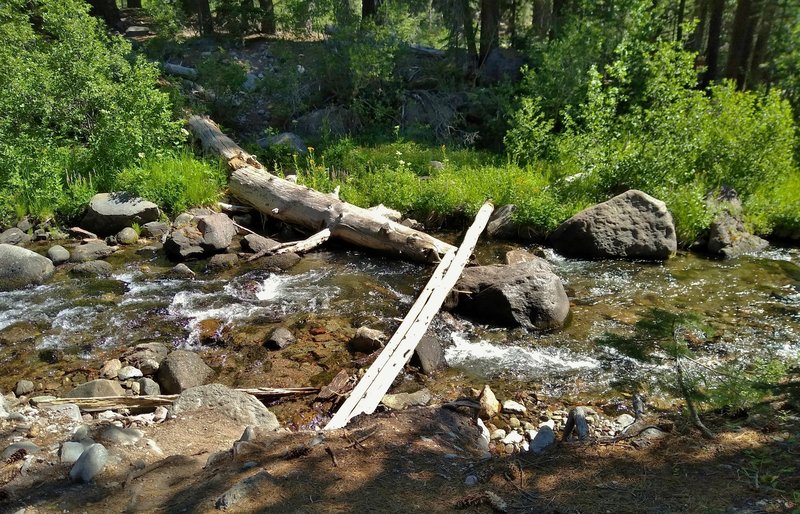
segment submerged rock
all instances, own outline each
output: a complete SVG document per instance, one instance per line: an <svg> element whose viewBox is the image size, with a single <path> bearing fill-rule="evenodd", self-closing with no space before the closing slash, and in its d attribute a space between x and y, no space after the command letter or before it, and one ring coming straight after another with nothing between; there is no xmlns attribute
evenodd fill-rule
<svg viewBox="0 0 800 514"><path fill-rule="evenodd" d="M224 253L212 256L209 260L206 266L206 271L214 271L233 268L238 264L238 257L234 254Z"/></svg>
<svg viewBox="0 0 800 514"><path fill-rule="evenodd" d="M267 430L277 430L279 426L276 416L256 398L249 394L229 388L220 384L209 384L188 389L181 393L169 409L173 415L200 410L208 409L213 410L243 424L263 426Z"/></svg>
<svg viewBox="0 0 800 514"><path fill-rule="evenodd" d="M48 279L54 272L53 263L47 258L27 249L7 244L0 244L0 290L11 290L21 288L28 285L41 283Z"/></svg>
<svg viewBox="0 0 800 514"><path fill-rule="evenodd" d="M607 201L582 211L560 225L549 238L553 246L559 252L568 256L596 259L617 258L664 260L675 254L677 247L676 234L672 217L663 202L637 190L630 190Z"/></svg>
<svg viewBox="0 0 800 514"><path fill-rule="evenodd" d="M91 199L86 213L81 223L81 227L102 236L112 235L126 227L130 227L134 222L140 225L158 220L160 211L157 205L125 192L116 192L112 193L99 193Z"/></svg>
<svg viewBox="0 0 800 514"><path fill-rule="evenodd" d="M508 266L498 265L466 268L444 305L484 322L505 326L522 326L526 328L545 329L553 329L562 327L566 320L569 312L569 302L560 279L545 260L537 259Z"/></svg>

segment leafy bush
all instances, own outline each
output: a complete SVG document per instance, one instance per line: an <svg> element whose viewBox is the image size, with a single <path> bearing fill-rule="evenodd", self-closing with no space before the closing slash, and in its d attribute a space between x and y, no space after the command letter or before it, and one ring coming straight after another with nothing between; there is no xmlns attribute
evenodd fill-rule
<svg viewBox="0 0 800 514"><path fill-rule="evenodd" d="M89 4L80 0L12 0L0 4L0 120L0 190L14 201L4 205L4 217L28 213L45 218L71 200L64 195L72 182L84 180L97 190L114 185L116 172L124 166L177 144L180 136L180 126L172 121L169 97L154 88L158 74L156 66L141 59L129 58L130 44L121 38L108 36L100 22L88 14Z"/></svg>
<svg viewBox="0 0 800 514"><path fill-rule="evenodd" d="M220 191L226 182L225 168L220 163L212 164L195 158L191 153L183 152L178 154L148 159L135 166L124 169L117 177L116 189L130 192L156 203L169 214L174 215L184 211L191 207L211 204L217 201Z"/></svg>

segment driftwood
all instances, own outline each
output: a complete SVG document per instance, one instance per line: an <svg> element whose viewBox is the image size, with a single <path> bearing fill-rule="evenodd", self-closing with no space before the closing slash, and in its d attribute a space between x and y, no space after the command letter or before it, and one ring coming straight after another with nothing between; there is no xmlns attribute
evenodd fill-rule
<svg viewBox="0 0 800 514"><path fill-rule="evenodd" d="M267 255L279 255L289 253L295 253L299 254L306 253L321 245L330 238L330 229L324 229L304 240L283 243L273 248L261 251L249 257L248 262L256 260Z"/></svg>
<svg viewBox="0 0 800 514"><path fill-rule="evenodd" d="M197 78L198 74L196 69L176 64L165 62L162 66L164 72L169 74L174 75L193 80Z"/></svg>
<svg viewBox="0 0 800 514"><path fill-rule="evenodd" d="M406 362L407 362L449 293L460 277L494 208L488 201L479 211L473 224L467 232L461 245L457 251L451 250L446 254L396 332L356 386L352 393L326 426L326 430L341 428L345 426L351 418L363 413L369 414L373 412Z"/></svg>
<svg viewBox="0 0 800 514"><path fill-rule="evenodd" d="M258 161L221 132L210 119L193 115L188 121L189 129L202 144L205 149L223 157L232 169L229 181L229 189L237 199L254 207L259 211L287 223L318 231L329 228L331 237L340 239L355 245L392 254L406 259L427 262L439 262L444 255L454 247L429 235L394 222L383 216L340 200L332 196L286 180L266 172Z"/></svg>
<svg viewBox="0 0 800 514"><path fill-rule="evenodd" d="M171 405L180 395L149 395L145 396L114 396L87 398L58 398L39 402L39 406L52 406L68 404L76 404L83 412L90 412L125 409L153 409L159 406ZM299 396L317 394L321 389L311 387L289 388L247 388L235 390L261 398L272 399L290 396Z"/></svg>

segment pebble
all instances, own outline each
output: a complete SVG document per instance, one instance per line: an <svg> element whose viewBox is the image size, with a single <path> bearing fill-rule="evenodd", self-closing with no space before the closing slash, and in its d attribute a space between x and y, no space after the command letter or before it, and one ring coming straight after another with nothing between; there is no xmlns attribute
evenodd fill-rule
<svg viewBox="0 0 800 514"><path fill-rule="evenodd" d="M540 431L543 427L547 427L551 429L551 431L555 430L556 426L554 425L556 425L554 420L550 419L540 423L539 427Z"/></svg>
<svg viewBox="0 0 800 514"><path fill-rule="evenodd" d="M479 482L479 478L475 475L469 475L464 479L464 484L467 486L476 486Z"/></svg>
<svg viewBox="0 0 800 514"><path fill-rule="evenodd" d="M635 418L630 414L624 413L617 417L614 422L618 425L624 428L630 425L635 422Z"/></svg>
<svg viewBox="0 0 800 514"><path fill-rule="evenodd" d="M503 429L497 429L492 432L490 436L490 440L501 440L505 438L507 434L507 432Z"/></svg>
<svg viewBox="0 0 800 514"><path fill-rule="evenodd" d="M555 433L549 425L540 426L540 429L530 444L530 451L537 454L542 452L549 446L555 443L556 438Z"/></svg>
<svg viewBox="0 0 800 514"><path fill-rule="evenodd" d="M29 394L34 391L34 386L33 382L26 380L19 380L15 386L14 392L16 395L18 397Z"/></svg>
<svg viewBox="0 0 800 514"><path fill-rule="evenodd" d="M70 479L77 482L88 483L103 470L108 460L108 452L104 446L100 444L93 444L86 448L73 466L70 472Z"/></svg>
<svg viewBox="0 0 800 514"><path fill-rule="evenodd" d="M518 428L522 425L518 418L512 416L509 420L509 426L512 428Z"/></svg>
<svg viewBox="0 0 800 514"><path fill-rule="evenodd" d="M104 363L104 364L100 371L101 377L109 379L113 379L118 377L119 372L122 368L121 360L117 359L112 359Z"/></svg>
<svg viewBox="0 0 800 514"><path fill-rule="evenodd" d="M510 444L515 445L522 443L524 437L519 432L515 431L511 431L503 438L501 442L506 445Z"/></svg>

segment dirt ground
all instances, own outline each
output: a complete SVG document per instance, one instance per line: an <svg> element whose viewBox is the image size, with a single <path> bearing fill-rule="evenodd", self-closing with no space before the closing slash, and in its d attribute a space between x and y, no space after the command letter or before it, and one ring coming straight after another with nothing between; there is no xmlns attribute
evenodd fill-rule
<svg viewBox="0 0 800 514"><path fill-rule="evenodd" d="M709 441L677 420L668 436L654 441L635 437L618 441L560 442L542 454L487 455L478 442L480 431L469 414L438 407L426 407L397 413L387 412L358 418L346 429L324 433L304 432L259 434L248 442L236 443L244 427L207 410L142 429L163 454L157 455L150 446L112 447L112 462L93 484L78 485L68 482L68 466L37 459L26 474L7 484L0 494L0 513L15 512L26 506L25 514L65 512L216 512L218 499L243 479L257 475L252 484L227 511L277 513L543 512L548 513L587 512L631 513L714 512L745 513L768 512L800 512L798 503L800 450L797 437L800 427L796 418L745 427L711 424L719 436ZM477 478L477 485L465 485L466 477Z"/></svg>

